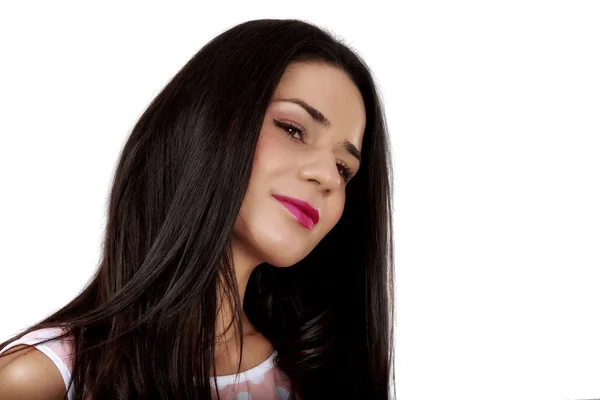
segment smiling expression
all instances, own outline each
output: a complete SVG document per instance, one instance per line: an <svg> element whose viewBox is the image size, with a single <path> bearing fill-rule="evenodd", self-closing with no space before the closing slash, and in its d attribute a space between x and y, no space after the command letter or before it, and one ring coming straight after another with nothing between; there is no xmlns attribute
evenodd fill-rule
<svg viewBox="0 0 600 400"><path fill-rule="evenodd" d="M233 239L238 241L257 263L267 262L275 266L291 266L310 253L339 220L343 212L346 196L346 187L360 167L360 155L365 125L365 110L360 92L344 71L320 62L299 62L289 65L276 89L264 118L254 157L250 181L234 229Z"/></svg>

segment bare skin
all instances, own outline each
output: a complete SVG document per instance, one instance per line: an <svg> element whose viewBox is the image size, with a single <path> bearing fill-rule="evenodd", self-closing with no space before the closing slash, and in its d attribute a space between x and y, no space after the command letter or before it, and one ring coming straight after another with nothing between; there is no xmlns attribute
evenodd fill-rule
<svg viewBox="0 0 600 400"><path fill-rule="evenodd" d="M250 181L232 237L232 253L240 298L243 299L250 274L255 267L264 262L279 267L291 266L306 257L339 220L344 208L346 182L340 172L340 163L345 164L354 175L360 166L359 160L348 152L343 144L346 140L360 152L365 124L365 109L360 92L344 72L322 63L303 62L290 65L279 84L264 119L256 151ZM243 324L244 347L242 357L242 372L261 363L273 352L273 347L252 325L245 314ZM301 226L293 215L273 198L273 193L302 199L320 211L319 222L311 229ZM239 350L231 328L217 344L217 375L236 374ZM224 303L218 314L217 333L223 333L231 321L230 306ZM317 122L303 107L285 99L299 99L321 112L327 118L328 123ZM280 124L292 125L291 129ZM306 134L303 140L301 130Z"/></svg>
<svg viewBox="0 0 600 400"><path fill-rule="evenodd" d="M64 382L60 373L53 362L44 354L35 348L27 345L17 345L6 351L0 359L0 390L1 398L6 400L17 399L58 400L63 399L66 392L66 388Z"/></svg>
<svg viewBox="0 0 600 400"><path fill-rule="evenodd" d="M344 209L346 184L342 164L349 168L352 176L358 169L361 163L347 151L349 144L360 153L365 125L365 111L360 92L344 72L321 63L302 62L290 65L279 84L265 116L256 150L250 182L231 238L233 259L239 294L243 300L250 274L255 267L265 262L277 267L289 267L307 256L339 220ZM51 360L37 349L31 349L0 358L0 392L4 399L29 399L44 400L63 399L66 390L61 375ZM240 354L233 328L225 329L231 322L231 306L219 295L220 302L217 317L216 368L217 376L228 375L238 372L237 364ZM247 370L266 360L274 352L271 343L253 327L246 315L243 315L243 347L241 371ZM275 194L289 196L306 201L319 211L319 222L311 229L301 226L291 213L271 196ZM299 99L320 112L328 121L319 123L301 106L285 99ZM281 124L293 125L288 129Z"/></svg>

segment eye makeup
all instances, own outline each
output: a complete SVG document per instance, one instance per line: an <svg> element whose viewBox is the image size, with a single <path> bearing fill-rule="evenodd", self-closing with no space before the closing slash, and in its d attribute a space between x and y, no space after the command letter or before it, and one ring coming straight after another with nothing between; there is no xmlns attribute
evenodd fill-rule
<svg viewBox="0 0 600 400"><path fill-rule="evenodd" d="M306 130L300 125L290 121L288 122L284 122L273 118L273 124L279 128L292 140L297 141L302 143L306 143L306 139L307 135ZM338 159L336 162L337 167L340 174L345 183L348 183L353 176L354 175L352 171L344 161Z"/></svg>

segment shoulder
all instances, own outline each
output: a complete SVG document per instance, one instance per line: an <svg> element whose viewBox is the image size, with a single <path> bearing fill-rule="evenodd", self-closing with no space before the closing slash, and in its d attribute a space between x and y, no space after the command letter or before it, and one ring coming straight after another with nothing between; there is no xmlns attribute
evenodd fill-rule
<svg viewBox="0 0 600 400"><path fill-rule="evenodd" d="M72 357L72 343L71 336L56 338L65 331L59 327L53 328L44 328L32 331L13 341L0 350L0 399L22 398L53 399L64 398L66 388L71 379Z"/></svg>
<svg viewBox="0 0 600 400"><path fill-rule="evenodd" d="M58 400L64 398L66 391L62 375L55 365L53 361L36 348L29 345L20 344L11 348L13 349L4 356L0 358L0 398L7 400L16 399L21 399Z"/></svg>

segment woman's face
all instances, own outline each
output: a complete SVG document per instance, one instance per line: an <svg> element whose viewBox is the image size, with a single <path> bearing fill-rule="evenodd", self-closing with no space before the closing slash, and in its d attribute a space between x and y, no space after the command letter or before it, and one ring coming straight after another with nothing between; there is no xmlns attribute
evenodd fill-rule
<svg viewBox="0 0 600 400"><path fill-rule="evenodd" d="M365 110L360 92L345 72L322 63L310 62L292 63L287 69L276 90L265 116L256 149L250 180L234 230L233 240L242 251L257 264L264 262L280 267L293 265L308 255L340 219L344 207L346 186L360 166L359 160L365 125ZM318 212L318 219L300 205L292 203L294 198L307 203Z"/></svg>

